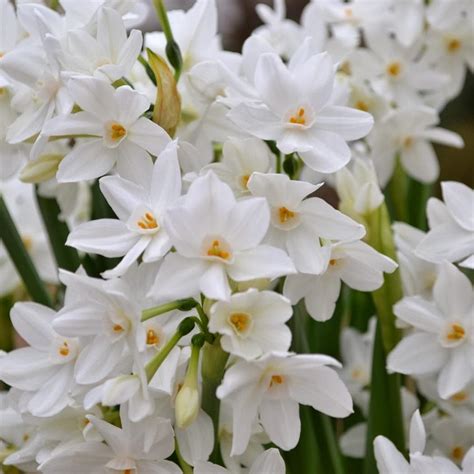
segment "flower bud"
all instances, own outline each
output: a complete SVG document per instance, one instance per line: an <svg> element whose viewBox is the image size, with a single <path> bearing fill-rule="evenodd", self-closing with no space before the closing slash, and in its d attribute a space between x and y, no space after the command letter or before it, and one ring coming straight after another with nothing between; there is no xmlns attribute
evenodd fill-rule
<svg viewBox="0 0 474 474"><path fill-rule="evenodd" d="M54 177L56 174L59 164L63 160L63 155L59 154L44 154L34 161L30 161L25 165L20 174L21 181L28 183L38 183L46 181Z"/></svg>
<svg viewBox="0 0 474 474"><path fill-rule="evenodd" d="M198 388L196 387L189 386L185 384L181 388L176 396L175 407L176 425L180 428L185 428L192 424L198 415L200 406L200 400Z"/></svg>

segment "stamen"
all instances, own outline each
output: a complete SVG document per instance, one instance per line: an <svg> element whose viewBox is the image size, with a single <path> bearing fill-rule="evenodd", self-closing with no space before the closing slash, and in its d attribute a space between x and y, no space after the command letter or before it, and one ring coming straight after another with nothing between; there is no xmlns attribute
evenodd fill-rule
<svg viewBox="0 0 474 474"><path fill-rule="evenodd" d="M467 400L468 398L468 394L464 391L460 391L451 396L451 400L457 402L463 402Z"/></svg>
<svg viewBox="0 0 474 474"><path fill-rule="evenodd" d="M117 333L122 332L124 330L122 326L119 324L114 324L113 327L113 331Z"/></svg>
<svg viewBox="0 0 474 474"><path fill-rule="evenodd" d="M229 319L234 328L239 332L244 332L249 326L250 322L250 318L248 314L244 313L232 313Z"/></svg>
<svg viewBox="0 0 474 474"><path fill-rule="evenodd" d="M281 375L273 375L270 382L269 386L270 388L274 385L281 385L284 381L284 377Z"/></svg>
<svg viewBox="0 0 474 474"><path fill-rule="evenodd" d="M337 263L337 259L330 259L329 264L331 266L335 266Z"/></svg>
<svg viewBox="0 0 474 474"><path fill-rule="evenodd" d="M114 141L119 140L125 136L127 132L126 131L126 130L121 124L117 123L113 123L110 127L110 136Z"/></svg>
<svg viewBox="0 0 474 474"><path fill-rule="evenodd" d="M452 323L451 326L451 330L446 336L448 340L453 341L457 341L462 340L465 336L465 330L460 324L456 323Z"/></svg>
<svg viewBox="0 0 474 474"><path fill-rule="evenodd" d="M398 77L401 72L401 64L398 62L393 62L388 65L386 70L389 75L393 77Z"/></svg>
<svg viewBox="0 0 474 474"><path fill-rule="evenodd" d="M369 111L369 107L368 105L365 101L361 100L360 100L356 102L355 107L356 108L362 111L368 112Z"/></svg>
<svg viewBox="0 0 474 474"><path fill-rule="evenodd" d="M403 146L406 148L410 148L413 144L413 138L410 136L409 136L404 139Z"/></svg>
<svg viewBox="0 0 474 474"><path fill-rule="evenodd" d="M69 347L67 342L65 341L60 347L58 351L60 355L65 357L69 355L70 351Z"/></svg>
<svg viewBox="0 0 474 474"><path fill-rule="evenodd" d="M250 178L250 175L242 175L240 179L240 183L243 188L246 189L248 188L248 182Z"/></svg>
<svg viewBox="0 0 474 474"><path fill-rule="evenodd" d="M208 257L209 256L213 256L221 258L225 260L229 259L230 255L230 253L221 248L221 244L219 240L214 240L211 245L207 252Z"/></svg>
<svg viewBox="0 0 474 474"><path fill-rule="evenodd" d="M279 217L280 223L284 224L285 223L291 219L292 219L295 217L295 213L292 211L291 211L285 207L280 207L279 210Z"/></svg>
<svg viewBox="0 0 474 474"><path fill-rule="evenodd" d="M159 338L157 334L153 329L149 329L147 332L147 336L146 343L148 345L155 345L159 342Z"/></svg>
<svg viewBox="0 0 474 474"><path fill-rule="evenodd" d="M453 38L448 41L446 46L448 51L448 52L453 53L457 52L460 48L461 46L461 42L460 40L456 38Z"/></svg>
<svg viewBox="0 0 474 474"><path fill-rule="evenodd" d="M290 116L289 122L293 124L304 125L306 124L306 120L305 109L301 106L298 110L296 115L294 115Z"/></svg>
<svg viewBox="0 0 474 474"><path fill-rule="evenodd" d="M463 459L464 455L464 448L460 446L456 446L452 449L451 454L452 458L458 462L459 462Z"/></svg>
<svg viewBox="0 0 474 474"><path fill-rule="evenodd" d="M137 226L144 230L151 230L156 229L159 227L157 222L155 218L152 213L148 212L146 212L143 217L139 220L137 222Z"/></svg>

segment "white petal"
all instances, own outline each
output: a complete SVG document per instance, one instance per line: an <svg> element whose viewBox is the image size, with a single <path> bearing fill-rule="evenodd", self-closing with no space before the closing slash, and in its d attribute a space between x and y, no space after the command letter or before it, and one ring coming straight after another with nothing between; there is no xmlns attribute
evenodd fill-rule
<svg viewBox="0 0 474 474"><path fill-rule="evenodd" d="M281 448L287 451L294 448L297 444L299 439L301 428L299 413L299 406L296 401L289 399L265 399L261 404L259 410L260 420L271 441Z"/></svg>
<svg viewBox="0 0 474 474"><path fill-rule="evenodd" d="M143 188L128 180L115 176L108 176L100 179L100 189L105 198L116 214L121 220L126 222L136 208L146 202L145 194Z"/></svg>
<svg viewBox="0 0 474 474"><path fill-rule="evenodd" d="M135 263L146 248L151 240L151 236L142 236L128 251L118 265L112 269L106 271L102 273L102 276L107 279L116 277L123 276L133 263Z"/></svg>
<svg viewBox="0 0 474 474"><path fill-rule="evenodd" d="M464 141L460 135L452 131L441 128L429 128L417 134L417 137L421 137L427 140L456 148L460 148L464 147Z"/></svg>
<svg viewBox="0 0 474 474"><path fill-rule="evenodd" d="M446 316L461 317L470 313L472 314L473 294L472 286L468 277L466 276L452 264L445 262L442 265L433 289L433 295L436 302Z"/></svg>
<svg viewBox="0 0 474 474"><path fill-rule="evenodd" d="M123 178L146 188L148 187L153 166L153 162L151 157L147 151L128 140L123 140L117 148L115 148L116 155L116 172Z"/></svg>
<svg viewBox="0 0 474 474"><path fill-rule="evenodd" d="M364 227L335 209L325 201L319 198L309 198L302 202L300 209L305 215L305 223L311 226L316 235L326 239L343 240L353 240L362 238L365 234L365 229Z"/></svg>
<svg viewBox="0 0 474 474"><path fill-rule="evenodd" d="M408 463L401 453L396 448L390 440L382 436L377 436L374 441L374 450L378 469L380 474L411 474L412 471Z"/></svg>
<svg viewBox="0 0 474 474"><path fill-rule="evenodd" d="M352 413L352 399L349 392L335 370L325 367L314 367L311 371L307 371L306 374L290 375L289 388L291 397L302 404L309 405L315 409L333 417L345 417Z"/></svg>
<svg viewBox="0 0 474 474"><path fill-rule="evenodd" d="M402 163L408 174L415 179L425 183L432 183L439 177L439 163L435 152L431 144L423 140L415 140L410 147L403 149L400 155Z"/></svg>
<svg viewBox="0 0 474 474"><path fill-rule="evenodd" d="M349 141L359 139L364 137L369 133L373 126L374 120L371 114L353 108L338 106L328 106L318 113L315 122L318 129L320 129L336 133L342 136L344 139Z"/></svg>
<svg viewBox="0 0 474 474"><path fill-rule="evenodd" d="M76 145L74 149L62 160L58 167L57 178L59 182L74 182L92 179L102 176L112 169L115 163L117 156L114 150L106 148L103 144L102 139L92 140Z"/></svg>
<svg viewBox="0 0 474 474"><path fill-rule="evenodd" d="M47 136L72 135L82 135L80 134L102 136L103 132L103 124L93 115L87 112L82 111L70 115L54 117L45 124L42 130L42 134Z"/></svg>
<svg viewBox="0 0 474 474"><path fill-rule="evenodd" d="M16 303L12 309L10 314L11 320L16 331L31 347L45 351L49 349L56 332L52 328L52 320L56 317L56 313L51 309L36 303L25 302L27 303Z"/></svg>
<svg viewBox="0 0 474 474"><path fill-rule="evenodd" d="M123 375L106 381L103 387L103 394L101 402L106 406L110 406L119 405L130 400L135 393L140 389L140 382L138 377L131 375L127 376Z"/></svg>
<svg viewBox="0 0 474 474"><path fill-rule="evenodd" d="M127 86L122 86L115 90L115 98L118 104L119 110L119 114L117 118L118 121L127 125L136 122L146 111L150 105L150 101L145 95L134 90Z"/></svg>
<svg viewBox="0 0 474 474"><path fill-rule="evenodd" d="M145 117L141 117L129 128L127 138L129 140L150 153L157 156L163 151L170 140L170 138L166 132L161 127Z"/></svg>
<svg viewBox="0 0 474 474"><path fill-rule="evenodd" d="M251 467L249 474L262 474L266 473L270 474L285 474L286 470L285 463L278 449L274 448L270 448L257 457Z"/></svg>
<svg viewBox="0 0 474 474"><path fill-rule="evenodd" d="M421 333L415 333L405 337L395 348L389 355L387 359L387 366L390 371L399 373L420 375L433 373L439 370L447 360L448 354L446 350L439 344L437 336L431 334Z"/></svg>
<svg viewBox="0 0 474 474"><path fill-rule="evenodd" d="M468 351L463 348L459 348L451 351L451 353L447 363L443 368L439 376L437 385L439 394L443 399L447 399L456 393L464 389L467 385L474 377L471 365Z"/></svg>
<svg viewBox="0 0 474 474"><path fill-rule="evenodd" d="M229 300L231 292L226 272L223 264L219 263L214 263L208 266L208 267L199 279L199 287L202 293L209 299L224 300Z"/></svg>
<svg viewBox="0 0 474 474"><path fill-rule="evenodd" d="M326 321L331 318L334 312L336 303L340 293L341 282L338 276L333 274L331 272L327 272L320 276L316 276L313 281L314 285L305 297L305 306L311 317L317 321Z"/></svg>
<svg viewBox="0 0 474 474"><path fill-rule="evenodd" d="M443 323L443 319L432 302L426 300L417 294L416 296L404 298L394 306L394 312L399 319L423 331L439 334Z"/></svg>
<svg viewBox="0 0 474 474"><path fill-rule="evenodd" d="M133 29L130 33L127 40L121 49L118 56L117 61L122 68L125 73L127 73L131 70L139 55L142 48L143 40L143 36L140 30Z"/></svg>
<svg viewBox="0 0 474 474"><path fill-rule="evenodd" d="M227 271L230 277L236 281L243 281L261 278L268 278L272 279L281 276L295 273L295 269L293 264L287 254L281 250L267 245L261 245L256 248L241 252L235 255L235 260L233 264L228 267Z"/></svg>
<svg viewBox="0 0 474 474"><path fill-rule="evenodd" d="M69 236L65 244L85 252L102 255L108 257L120 257L126 254L135 244L140 238L140 236L131 232L123 222L115 219L98 219L81 224L73 229Z"/></svg>
<svg viewBox="0 0 474 474"><path fill-rule="evenodd" d="M423 453L425 448L426 442L426 433L424 425L419 410L416 410L412 417L410 425L410 432L409 436L410 448L410 454L419 453Z"/></svg>
<svg viewBox="0 0 474 474"><path fill-rule="evenodd" d="M444 200L451 215L462 228L467 230L474 231L474 191L464 184L456 182L443 182L441 184Z"/></svg>
<svg viewBox="0 0 474 474"><path fill-rule="evenodd" d="M294 275L289 275L285 280L283 293L286 297L290 299L292 305L295 305L304 297L311 291L314 285L314 278L312 275L296 274Z"/></svg>

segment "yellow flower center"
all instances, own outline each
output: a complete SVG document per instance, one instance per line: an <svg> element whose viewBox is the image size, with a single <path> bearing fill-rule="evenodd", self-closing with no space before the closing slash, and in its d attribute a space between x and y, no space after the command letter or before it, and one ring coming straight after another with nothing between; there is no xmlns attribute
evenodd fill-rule
<svg viewBox="0 0 474 474"><path fill-rule="evenodd" d="M230 252L226 251L223 247L223 246L219 240L215 239L214 241L213 239L211 246L208 248L207 253L208 256L212 256L221 258L225 260L229 259L230 257Z"/></svg>
<svg viewBox="0 0 474 474"><path fill-rule="evenodd" d="M349 61L344 61L339 67L339 72L341 72L349 76L352 75L352 70L351 65Z"/></svg>
<svg viewBox="0 0 474 474"><path fill-rule="evenodd" d="M295 217L295 212L291 211L285 207L280 207L278 211L278 215L279 217L280 223L284 224Z"/></svg>
<svg viewBox="0 0 474 474"><path fill-rule="evenodd" d="M113 141L117 141L124 137L125 136L127 132L125 128L121 124L117 123L112 123L110 126L110 136Z"/></svg>
<svg viewBox="0 0 474 474"><path fill-rule="evenodd" d="M249 188L248 187L248 182L250 178L250 175L246 174L248 175L245 175L241 176L240 181L241 186L245 189Z"/></svg>
<svg viewBox="0 0 474 474"><path fill-rule="evenodd" d="M153 329L149 329L147 332L147 337L146 341L147 345L155 345L159 343L159 337L157 333Z"/></svg>
<svg viewBox="0 0 474 474"><path fill-rule="evenodd" d="M251 319L249 315L245 313L241 313L239 312L237 313L232 313L230 316L229 320L233 327L239 332L243 332L247 330L250 324Z"/></svg>
<svg viewBox="0 0 474 474"><path fill-rule="evenodd" d="M300 107L297 112L296 114L290 116L289 122L292 124L305 125L306 123L306 113L304 108Z"/></svg>
<svg viewBox="0 0 474 474"><path fill-rule="evenodd" d="M460 48L462 44L460 40L456 38L452 38L447 41L446 47L449 53L453 53L457 52Z"/></svg>
<svg viewBox="0 0 474 474"><path fill-rule="evenodd" d="M337 263L337 259L330 259L329 264L331 266L335 266Z"/></svg>
<svg viewBox="0 0 474 474"><path fill-rule="evenodd" d="M115 333L119 333L123 331L125 329L119 324L114 324L112 329Z"/></svg>
<svg viewBox="0 0 474 474"><path fill-rule="evenodd" d="M400 63L395 61L396 62L393 62L388 65L386 70L388 74L389 75L393 77L397 77L400 75L401 71L402 68Z"/></svg>
<svg viewBox="0 0 474 474"><path fill-rule="evenodd" d="M452 323L451 325L451 329L446 336L449 341L459 341L465 338L465 330L462 325L461 325L457 323Z"/></svg>
<svg viewBox="0 0 474 474"><path fill-rule="evenodd" d="M455 461L459 462L463 459L464 455L464 451L463 447L459 446L455 446L452 450L451 452L451 456Z"/></svg>
<svg viewBox="0 0 474 474"><path fill-rule="evenodd" d="M69 355L70 351L68 344L65 340L62 345L59 347L58 351L60 355L65 357Z"/></svg>
<svg viewBox="0 0 474 474"><path fill-rule="evenodd" d="M123 472L123 474L132 474L132 469L125 469Z"/></svg>
<svg viewBox="0 0 474 474"><path fill-rule="evenodd" d="M460 391L451 396L451 400L457 402L463 402L467 400L468 398L468 394L464 391Z"/></svg>
<svg viewBox="0 0 474 474"><path fill-rule="evenodd" d="M157 222L155 218L152 213L148 212L146 212L142 218L138 221L137 222L137 226L144 230L149 230L156 229L159 227Z"/></svg>
<svg viewBox="0 0 474 474"><path fill-rule="evenodd" d="M413 138L410 136L409 136L405 138L403 142L403 146L406 148L410 148L413 144Z"/></svg>
<svg viewBox="0 0 474 474"><path fill-rule="evenodd" d="M285 380L284 376L280 375L273 375L271 378L269 386L270 388L274 386L275 385L279 385L283 384L284 380Z"/></svg>
<svg viewBox="0 0 474 474"><path fill-rule="evenodd" d="M369 112L369 108L368 103L362 100L358 100L355 104L355 108L359 109L359 110L367 112L368 110Z"/></svg>

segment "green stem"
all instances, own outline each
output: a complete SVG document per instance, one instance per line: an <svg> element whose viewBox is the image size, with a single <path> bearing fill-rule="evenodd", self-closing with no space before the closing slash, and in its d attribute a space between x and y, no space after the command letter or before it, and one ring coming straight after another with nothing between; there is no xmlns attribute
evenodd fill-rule
<svg viewBox="0 0 474 474"><path fill-rule="evenodd" d="M178 462L183 472L183 474L193 474L193 470L191 466L188 464L186 462L183 458L180 451L177 439L175 441L175 451Z"/></svg>
<svg viewBox="0 0 474 474"><path fill-rule="evenodd" d="M174 39L167 12L163 2L163 0L153 0L153 3L162 28L167 41L166 48L166 52L168 60L175 70L175 81L178 82L181 73L183 62L180 49L178 45Z"/></svg>
<svg viewBox="0 0 474 474"><path fill-rule="evenodd" d="M10 317L10 311L14 303L14 299L11 294L0 298L0 350L7 352L11 351L14 347L14 332L12 323Z"/></svg>
<svg viewBox="0 0 474 474"><path fill-rule="evenodd" d="M336 437L334 432L334 428L330 418L325 415L320 415L320 419L324 433L326 443L328 447L329 456L331 461L332 467L332 472L335 474L344 474L345 470L342 458Z"/></svg>
<svg viewBox="0 0 474 474"><path fill-rule="evenodd" d="M229 354L223 351L221 347L219 338L216 338L213 344L206 343L203 348L201 369L202 375L202 407L206 413L210 416L213 422L215 443L213 451L211 455L210 460L215 463L221 463L221 457L219 445L219 423L220 401L216 395L216 391L222 380Z"/></svg>
<svg viewBox="0 0 474 474"><path fill-rule="evenodd" d="M400 374L393 374L389 375L386 370L386 354L384 350L381 329L379 322L377 324L373 353L368 424L368 432L366 442L366 452L364 474L376 474L377 470L373 447L373 442L376 436L382 435L390 439L401 452L405 452L405 436L403 422L401 395Z"/></svg>
<svg viewBox="0 0 474 474"><path fill-rule="evenodd" d="M143 56L139 55L137 59L142 65L144 67L147 74L149 78L156 87L157 83L155 75L149 64Z"/></svg>
<svg viewBox="0 0 474 474"><path fill-rule="evenodd" d="M59 219L60 209L55 199L51 199L42 197L37 193L37 200L49 238L56 262L59 268L75 272L80 264L80 260L77 251L73 248L65 245L69 232L67 224Z"/></svg>
<svg viewBox="0 0 474 474"><path fill-rule="evenodd" d="M203 326L207 329L208 325L209 320L201 305L197 305L196 308L197 311L201 320Z"/></svg>
<svg viewBox="0 0 474 474"><path fill-rule="evenodd" d="M401 164L399 157L397 155L393 174L389 184L388 189L390 200L393 206L394 218L396 221L408 222L408 178Z"/></svg>
<svg viewBox="0 0 474 474"><path fill-rule="evenodd" d="M180 300L150 308L142 311L142 315L141 320L143 322L148 320L152 318L166 313L175 310L188 311L194 308L198 304L195 300L191 298Z"/></svg>
<svg viewBox="0 0 474 474"><path fill-rule="evenodd" d="M147 380L150 381L153 377L163 362L182 337L192 331L194 327L194 322L191 318L186 318L179 324L178 328L175 333L168 341L158 353L149 361L145 367L145 371L147 376Z"/></svg>
<svg viewBox="0 0 474 474"><path fill-rule="evenodd" d="M425 184L412 179L409 180L408 195L408 202L411 204L409 208L409 224L423 230L427 230L426 207L428 199L432 196L433 186L430 184Z"/></svg>
<svg viewBox="0 0 474 474"><path fill-rule="evenodd" d="M0 237L3 242L8 253L24 283L27 290L33 300L38 303L51 307L53 307L52 300L43 283L26 249L24 244L5 203L2 196L0 196Z"/></svg>

